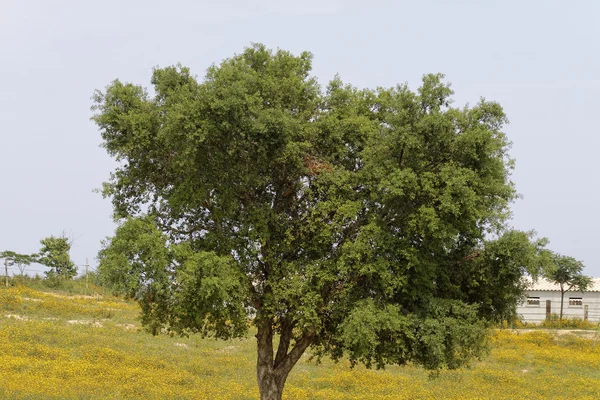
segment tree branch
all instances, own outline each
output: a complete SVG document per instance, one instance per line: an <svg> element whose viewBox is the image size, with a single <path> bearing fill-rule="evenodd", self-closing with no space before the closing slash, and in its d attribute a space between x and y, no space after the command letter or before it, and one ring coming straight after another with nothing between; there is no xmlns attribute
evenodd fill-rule
<svg viewBox="0 0 600 400"><path fill-rule="evenodd" d="M295 344L292 350L287 354L279 365L277 365L276 370L277 373L281 373L287 375L300 358L307 348L312 344L317 332L313 329L310 331L305 333Z"/></svg>

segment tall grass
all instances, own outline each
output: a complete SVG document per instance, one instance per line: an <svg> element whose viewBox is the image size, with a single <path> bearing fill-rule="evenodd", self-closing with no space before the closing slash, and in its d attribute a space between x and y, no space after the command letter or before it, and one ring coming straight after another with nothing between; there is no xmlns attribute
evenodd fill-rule
<svg viewBox="0 0 600 400"><path fill-rule="evenodd" d="M72 279L66 279L56 275L52 275L49 277L43 277L36 275L32 277L27 275L16 275L9 278L9 287L19 286L23 286L44 291L51 291L72 294L88 295L95 294L109 294L104 288L96 284L96 274L90 273L87 278L83 276Z"/></svg>
<svg viewBox="0 0 600 400"><path fill-rule="evenodd" d="M552 329L575 329L594 330L598 328L599 324L596 322L591 322L580 318L563 316L561 320L558 314L551 314L550 318L548 318L539 323L532 322L518 321L518 320L510 324L504 323L502 328L510 327L519 329L520 328L524 328L533 329L537 328Z"/></svg>

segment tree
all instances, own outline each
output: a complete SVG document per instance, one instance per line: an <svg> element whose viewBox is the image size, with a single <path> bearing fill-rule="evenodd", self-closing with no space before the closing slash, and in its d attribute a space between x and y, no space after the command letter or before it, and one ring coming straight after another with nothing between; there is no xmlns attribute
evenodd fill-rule
<svg viewBox="0 0 600 400"><path fill-rule="evenodd" d="M582 262L571 257L553 253L551 256L551 262L549 266L543 273L544 277L560 286L561 294L561 305L559 318L561 321L563 316L564 294L570 290L577 290L584 292L588 288L591 283L591 278L582 274L584 266Z"/></svg>
<svg viewBox="0 0 600 400"><path fill-rule="evenodd" d="M257 378L261 399L280 399L287 376L303 353L311 346L313 354L375 365L415 363L431 368L457 368L484 351L487 322L508 315L520 290L523 269L532 265L538 249L526 234L503 231L516 192L509 178L513 163L507 152L510 144L501 130L506 118L499 104L482 100L473 107L452 108L452 91L441 75L426 75L416 93L403 84L391 89L359 90L335 78L323 92L311 74L311 54L297 56L256 45L210 69L201 83L183 66L155 69L152 77L153 95L140 86L115 80L104 92L95 92L94 119L101 131L104 147L120 164L102 190L112 201L120 227L99 254L99 273L117 288L139 299L145 325L155 332L161 327L182 333L198 333L224 339L246 335L249 315L257 333ZM494 271L502 271L502 279L495 278Z"/></svg>
<svg viewBox="0 0 600 400"><path fill-rule="evenodd" d="M64 233L59 237L52 236L42 239L40 242L42 246L37 256L37 262L50 268L50 272L45 273L49 276L56 276L69 279L75 276L77 272L77 268L71 259L69 254L72 244L69 238Z"/></svg>
<svg viewBox="0 0 600 400"><path fill-rule="evenodd" d="M36 260L36 255L22 254L7 250L4 251L0 252L0 258L8 259L8 266L16 266L19 270L21 276L24 276L25 268Z"/></svg>

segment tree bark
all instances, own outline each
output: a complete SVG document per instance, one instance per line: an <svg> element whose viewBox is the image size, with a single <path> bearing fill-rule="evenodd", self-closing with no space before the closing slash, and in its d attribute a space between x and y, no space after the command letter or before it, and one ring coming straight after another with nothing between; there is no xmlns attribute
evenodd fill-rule
<svg viewBox="0 0 600 400"><path fill-rule="evenodd" d="M262 375L262 380L258 381L259 385L260 399L263 400L281 400L282 396L283 390L287 376L282 376L278 374L274 373L267 373Z"/></svg>

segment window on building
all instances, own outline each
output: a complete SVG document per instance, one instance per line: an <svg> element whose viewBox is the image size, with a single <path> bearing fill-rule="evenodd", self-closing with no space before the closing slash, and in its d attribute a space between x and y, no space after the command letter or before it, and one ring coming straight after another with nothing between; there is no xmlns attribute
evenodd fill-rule
<svg viewBox="0 0 600 400"><path fill-rule="evenodd" d="M528 297L527 300L526 305L529 307L539 307L540 305L540 298L538 297Z"/></svg>
<svg viewBox="0 0 600 400"><path fill-rule="evenodd" d="M582 307L583 305L583 301L581 297L569 297L569 307Z"/></svg>

